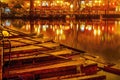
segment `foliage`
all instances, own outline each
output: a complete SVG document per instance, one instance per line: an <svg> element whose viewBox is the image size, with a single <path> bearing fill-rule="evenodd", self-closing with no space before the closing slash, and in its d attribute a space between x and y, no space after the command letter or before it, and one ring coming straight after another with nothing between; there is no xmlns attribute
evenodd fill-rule
<svg viewBox="0 0 120 80"><path fill-rule="evenodd" d="M8 4L3 2L0 2L0 7L4 7L2 8L8 7Z"/></svg>

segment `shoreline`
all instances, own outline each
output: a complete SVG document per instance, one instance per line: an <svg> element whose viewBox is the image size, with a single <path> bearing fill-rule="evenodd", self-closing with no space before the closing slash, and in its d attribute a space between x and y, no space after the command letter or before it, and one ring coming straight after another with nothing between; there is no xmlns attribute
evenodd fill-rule
<svg viewBox="0 0 120 80"><path fill-rule="evenodd" d="M38 19L47 20L45 19L50 20L55 19L59 20L60 19L66 20L64 19L68 20L67 19L69 20L70 19L77 19L75 20L84 19L88 19L86 20L91 19L102 19L100 18L105 19L116 19L120 18L120 14L101 14L103 15L95 14L78 14L80 15L76 14L78 15L74 14L76 15L43 15L45 16L41 15L29 15L17 16L3 15L2 14L1 19L32 19L30 20ZM70 17L67 17L68 16Z"/></svg>

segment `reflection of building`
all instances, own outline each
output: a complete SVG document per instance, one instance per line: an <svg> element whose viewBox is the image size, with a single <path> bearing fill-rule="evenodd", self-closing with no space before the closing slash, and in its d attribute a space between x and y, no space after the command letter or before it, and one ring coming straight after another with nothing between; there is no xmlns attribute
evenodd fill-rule
<svg viewBox="0 0 120 80"><path fill-rule="evenodd" d="M120 34L120 21L116 21L115 24L116 30L116 34Z"/></svg>

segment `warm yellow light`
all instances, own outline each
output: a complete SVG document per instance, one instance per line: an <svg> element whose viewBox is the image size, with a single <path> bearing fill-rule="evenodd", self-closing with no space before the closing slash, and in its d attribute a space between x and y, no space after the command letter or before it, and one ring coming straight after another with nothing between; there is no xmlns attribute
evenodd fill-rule
<svg viewBox="0 0 120 80"><path fill-rule="evenodd" d="M114 31L114 27L112 27L112 31Z"/></svg>
<svg viewBox="0 0 120 80"><path fill-rule="evenodd" d="M40 2L41 1L37 1L38 5Z"/></svg>
<svg viewBox="0 0 120 80"><path fill-rule="evenodd" d="M9 36L9 35L8 31L2 31L2 34L5 36Z"/></svg>
<svg viewBox="0 0 120 80"><path fill-rule="evenodd" d="M66 37L63 33L63 35L61 35L61 39L64 40L66 39Z"/></svg>
<svg viewBox="0 0 120 80"><path fill-rule="evenodd" d="M29 31L30 29L30 25L28 23L26 26L26 30Z"/></svg>
<svg viewBox="0 0 120 80"><path fill-rule="evenodd" d="M95 4L96 3L99 1L95 0Z"/></svg>
<svg viewBox="0 0 120 80"><path fill-rule="evenodd" d="M70 26L72 29L73 25L73 22L70 22Z"/></svg>
<svg viewBox="0 0 120 80"><path fill-rule="evenodd" d="M67 2L68 3L66 3L68 7L69 5L71 4Z"/></svg>
<svg viewBox="0 0 120 80"><path fill-rule="evenodd" d="M97 30L94 30L94 35L98 34L97 33Z"/></svg>
<svg viewBox="0 0 120 80"><path fill-rule="evenodd" d="M70 26L64 26L64 30L69 30L70 28Z"/></svg>
<svg viewBox="0 0 120 80"><path fill-rule="evenodd" d="M57 29L56 32L57 35L62 35L63 34L63 30L61 29Z"/></svg>
<svg viewBox="0 0 120 80"><path fill-rule="evenodd" d="M49 25L43 25L43 31L47 31L46 30L48 26Z"/></svg>
<svg viewBox="0 0 120 80"><path fill-rule="evenodd" d="M102 34L101 33L100 29L99 31L98 29L98 35Z"/></svg>
<svg viewBox="0 0 120 80"><path fill-rule="evenodd" d="M104 30L104 26L102 26L102 30Z"/></svg>
<svg viewBox="0 0 120 80"><path fill-rule="evenodd" d="M112 4L115 5L114 1Z"/></svg>
<svg viewBox="0 0 120 80"><path fill-rule="evenodd" d="M27 6L30 6L30 3L26 3Z"/></svg>
<svg viewBox="0 0 120 80"><path fill-rule="evenodd" d="M37 32L37 35L40 35L40 30L41 26L39 25Z"/></svg>
<svg viewBox="0 0 120 80"><path fill-rule="evenodd" d="M103 7L105 5L103 2Z"/></svg>
<svg viewBox="0 0 120 80"><path fill-rule="evenodd" d="M7 3L11 0L1 0L1 2L6 2Z"/></svg>
<svg viewBox="0 0 120 80"><path fill-rule="evenodd" d="M35 2L34 5L35 6L36 6Z"/></svg>
<svg viewBox="0 0 120 80"><path fill-rule="evenodd" d="M85 1L81 1L81 4L85 4Z"/></svg>
<svg viewBox="0 0 120 80"><path fill-rule="evenodd" d="M87 7L89 4L86 4Z"/></svg>
<svg viewBox="0 0 120 80"><path fill-rule="evenodd" d="M59 34L59 30L57 28L56 32L57 36Z"/></svg>
<svg viewBox="0 0 120 80"><path fill-rule="evenodd" d="M91 31L92 29L92 25L87 25L87 30Z"/></svg>
<svg viewBox="0 0 120 80"><path fill-rule="evenodd" d="M37 33L38 28L36 26L35 25L34 28L35 30L33 31Z"/></svg>
<svg viewBox="0 0 120 80"><path fill-rule="evenodd" d="M57 3L60 3L60 1L57 1Z"/></svg>
<svg viewBox="0 0 120 80"><path fill-rule="evenodd" d="M70 7L72 10L74 6L73 5L72 3L70 6Z"/></svg>
<svg viewBox="0 0 120 80"><path fill-rule="evenodd" d="M63 34L63 30L61 28L60 33L61 34Z"/></svg>
<svg viewBox="0 0 120 80"><path fill-rule="evenodd" d="M100 36L101 34L101 30L99 28L98 30L94 30L94 34L96 37L96 35Z"/></svg>
<svg viewBox="0 0 120 80"><path fill-rule="evenodd" d="M60 1L61 4L63 4L63 1Z"/></svg>
<svg viewBox="0 0 120 80"><path fill-rule="evenodd" d="M98 2L101 3L101 0Z"/></svg>
<svg viewBox="0 0 120 80"><path fill-rule="evenodd" d="M85 30L85 26L86 25L82 24L80 26L81 31L84 31Z"/></svg>

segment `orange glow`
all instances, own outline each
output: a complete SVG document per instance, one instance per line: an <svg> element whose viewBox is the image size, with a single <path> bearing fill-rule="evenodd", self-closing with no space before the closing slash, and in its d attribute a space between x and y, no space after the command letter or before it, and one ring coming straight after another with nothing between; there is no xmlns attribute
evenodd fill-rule
<svg viewBox="0 0 120 80"><path fill-rule="evenodd" d="M94 35L98 34L97 33L97 30L94 30Z"/></svg>
<svg viewBox="0 0 120 80"><path fill-rule="evenodd" d="M102 30L104 30L104 26L103 25Z"/></svg>
<svg viewBox="0 0 120 80"><path fill-rule="evenodd" d="M56 34L58 35L59 34L59 30L56 30Z"/></svg>
<svg viewBox="0 0 120 80"><path fill-rule="evenodd" d="M29 31L30 29L30 25L28 23L26 26L26 30Z"/></svg>
<svg viewBox="0 0 120 80"><path fill-rule="evenodd" d="M37 28L35 25L35 32L38 36L40 34L40 30L41 26L39 25Z"/></svg>
<svg viewBox="0 0 120 80"><path fill-rule="evenodd" d="M34 5L35 6L36 6L35 2Z"/></svg>
<svg viewBox="0 0 120 80"><path fill-rule="evenodd" d="M115 5L115 3L111 3L114 5Z"/></svg>
<svg viewBox="0 0 120 80"><path fill-rule="evenodd" d="M69 5L71 4L67 2L66 3L68 7Z"/></svg>
<svg viewBox="0 0 120 80"><path fill-rule="evenodd" d="M87 28L90 32L92 29L92 25L88 25Z"/></svg>
<svg viewBox="0 0 120 80"><path fill-rule="evenodd" d="M105 5L103 2L103 7Z"/></svg>
<svg viewBox="0 0 120 80"><path fill-rule="evenodd" d="M112 27L112 31L114 31L114 27Z"/></svg>
<svg viewBox="0 0 120 80"><path fill-rule="evenodd" d="M108 27L108 30L110 30L110 27Z"/></svg>
<svg viewBox="0 0 120 80"><path fill-rule="evenodd" d="M74 6L73 5L72 3L70 6L70 7L72 10Z"/></svg>
<svg viewBox="0 0 120 80"><path fill-rule="evenodd" d="M86 31L88 28L89 27L86 27Z"/></svg>
<svg viewBox="0 0 120 80"><path fill-rule="evenodd" d="M73 28L73 22L71 22L70 25L71 28Z"/></svg>
<svg viewBox="0 0 120 80"><path fill-rule="evenodd" d="M1 2L9 2L11 0L1 0Z"/></svg>
<svg viewBox="0 0 120 80"><path fill-rule="evenodd" d="M82 24L80 26L81 31L84 31L85 30L85 26L86 25Z"/></svg>
<svg viewBox="0 0 120 80"><path fill-rule="evenodd" d="M40 33L40 30L41 26L39 26L37 31L37 35L41 34Z"/></svg>
<svg viewBox="0 0 120 80"><path fill-rule="evenodd" d="M98 29L98 35L102 34L101 33L100 29L99 31Z"/></svg>
<svg viewBox="0 0 120 80"><path fill-rule="evenodd" d="M47 31L46 30L48 26L49 25L43 25L43 31Z"/></svg>
<svg viewBox="0 0 120 80"><path fill-rule="evenodd" d="M63 33L63 29L57 29L56 31L57 37L56 35L55 40L65 40L66 38L65 34Z"/></svg>
<svg viewBox="0 0 120 80"><path fill-rule="evenodd" d="M64 26L64 30L69 30L71 28L68 26Z"/></svg>
<svg viewBox="0 0 120 80"><path fill-rule="evenodd" d="M28 6L30 6L30 3L25 4Z"/></svg>
<svg viewBox="0 0 120 80"><path fill-rule="evenodd" d="M99 28L98 30L94 30L94 34L96 37L96 35L100 36L101 34L101 30Z"/></svg>
<svg viewBox="0 0 120 80"><path fill-rule="evenodd" d="M63 34L63 30L61 29L57 29L56 32L57 35L59 35Z"/></svg>
<svg viewBox="0 0 120 80"><path fill-rule="evenodd" d="M40 1L37 1L37 4L40 4Z"/></svg>

